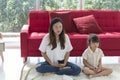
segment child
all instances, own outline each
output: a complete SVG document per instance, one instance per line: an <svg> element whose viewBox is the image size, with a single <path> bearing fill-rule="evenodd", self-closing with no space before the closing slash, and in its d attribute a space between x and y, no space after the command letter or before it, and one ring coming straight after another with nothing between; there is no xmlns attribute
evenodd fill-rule
<svg viewBox="0 0 120 80"><path fill-rule="evenodd" d="M82 55L83 59L84 69L83 67L83 72L88 75L89 75L89 79L90 78L101 76L105 76L110 74L111 72L112 74L112 70L108 68L104 68L102 65L102 61L101 60L104 55L102 50L99 48L98 49L100 41L98 37L96 37L98 36L94 34L90 34L88 38L88 48L86 49Z"/></svg>
<svg viewBox="0 0 120 80"><path fill-rule="evenodd" d="M41 73L53 72L59 75L65 74L68 75L78 75L80 73L81 69L76 65L70 62L68 62L69 54L70 56L70 51L73 49L68 36L69 35L65 34L63 25L62 24L62 20L58 18L54 18L51 22L49 30L49 32L50 33L46 34L41 43L39 49L41 51L41 55L44 57L45 61L46 62L42 62L41 65L36 68L37 71Z"/></svg>

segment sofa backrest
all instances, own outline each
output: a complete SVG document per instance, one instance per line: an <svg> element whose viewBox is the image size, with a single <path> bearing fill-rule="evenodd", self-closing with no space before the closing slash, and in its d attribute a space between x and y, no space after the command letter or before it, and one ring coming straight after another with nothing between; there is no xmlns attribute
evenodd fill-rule
<svg viewBox="0 0 120 80"><path fill-rule="evenodd" d="M73 18L74 18L90 15L94 15L95 18L97 22L101 28L104 32L117 32L115 31L119 32L120 30L120 13L119 11L107 10L62 10L58 11L31 11L29 17L29 21L30 29L29 27L30 32L48 32L49 27L51 19L53 19L55 17L60 17L63 21L63 25L65 29L66 32L69 33L74 32L78 32L78 31L74 22L73 23Z"/></svg>
<svg viewBox="0 0 120 80"><path fill-rule="evenodd" d="M49 12L47 11L31 11L29 15L29 23L30 27L29 28L30 32L48 32L49 25L50 23Z"/></svg>
<svg viewBox="0 0 120 80"><path fill-rule="evenodd" d="M101 28L104 32L117 32L115 31L119 32L120 30L120 12L119 11L107 10L74 10L72 11L71 12L71 19L73 20L73 18L85 16L90 15L94 15L95 18L97 22ZM76 26L73 21L72 24L71 25L75 27Z"/></svg>
<svg viewBox="0 0 120 80"><path fill-rule="evenodd" d="M50 14L51 19L52 19L56 17L58 17L62 19L63 24L64 28L67 33L76 32L77 32L77 28L76 27L71 25L71 21L72 23L71 18L71 11L69 10L60 10L58 11L51 11Z"/></svg>

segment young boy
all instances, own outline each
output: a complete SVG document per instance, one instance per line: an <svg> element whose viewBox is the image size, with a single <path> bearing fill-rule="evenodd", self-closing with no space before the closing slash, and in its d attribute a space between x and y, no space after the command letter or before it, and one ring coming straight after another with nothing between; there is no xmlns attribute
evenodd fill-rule
<svg viewBox="0 0 120 80"><path fill-rule="evenodd" d="M111 72L112 74L112 70L108 68L104 68L102 65L102 61L101 61L103 56L104 56L103 52L99 47L98 49L100 41L96 34L90 34L88 38L87 44L88 42L88 48L84 51L82 55L83 59L84 69L83 67L83 72L88 75L89 75L89 79L90 78L101 76L105 76L110 74Z"/></svg>

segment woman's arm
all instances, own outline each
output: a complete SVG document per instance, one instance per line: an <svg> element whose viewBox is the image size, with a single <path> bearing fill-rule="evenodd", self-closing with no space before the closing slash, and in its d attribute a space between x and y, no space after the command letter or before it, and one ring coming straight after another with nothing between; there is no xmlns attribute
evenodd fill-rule
<svg viewBox="0 0 120 80"><path fill-rule="evenodd" d="M41 52L41 54L47 62L51 65L51 61L50 60L46 54L47 53Z"/></svg>
<svg viewBox="0 0 120 80"><path fill-rule="evenodd" d="M70 52L67 52L64 59L64 67L67 63L70 55Z"/></svg>
<svg viewBox="0 0 120 80"><path fill-rule="evenodd" d="M59 67L63 68L64 67L65 67L68 61L70 54L70 52L67 52L64 58L64 63L63 64L59 64Z"/></svg>
<svg viewBox="0 0 120 80"><path fill-rule="evenodd" d="M57 67L61 67L61 65L60 64L56 64L52 63L46 54L46 53L41 52L41 54L48 63L52 66Z"/></svg>
<svg viewBox="0 0 120 80"><path fill-rule="evenodd" d="M93 70L97 69L96 68L88 63L87 60L83 59L83 64L87 67Z"/></svg>

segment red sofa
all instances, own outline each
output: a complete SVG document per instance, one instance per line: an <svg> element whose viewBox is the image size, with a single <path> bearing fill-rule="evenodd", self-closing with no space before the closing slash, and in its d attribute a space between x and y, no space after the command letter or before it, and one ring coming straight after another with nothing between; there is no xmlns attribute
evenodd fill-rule
<svg viewBox="0 0 120 80"><path fill-rule="evenodd" d="M72 20L75 18L91 15L93 15L97 23L97 25L99 25L102 31L102 32L96 34L100 37L101 43L100 48L102 48L106 56L120 56L120 13L119 11L105 10L63 10L61 11L31 11L29 15L29 20L28 25L24 25L21 30L20 34L21 44L21 56L27 59L27 57L30 57L41 56L40 52L38 49L39 46L43 37L48 31L48 29L51 19L55 17L60 17L63 21L63 25L65 28L66 33L69 35L72 45L74 49L71 52L71 56L81 56L83 52L86 48L87 47L86 40L88 36L89 33L80 33L77 28L75 22ZM92 30L95 28L91 29ZM94 31L93 33L95 33Z"/></svg>

